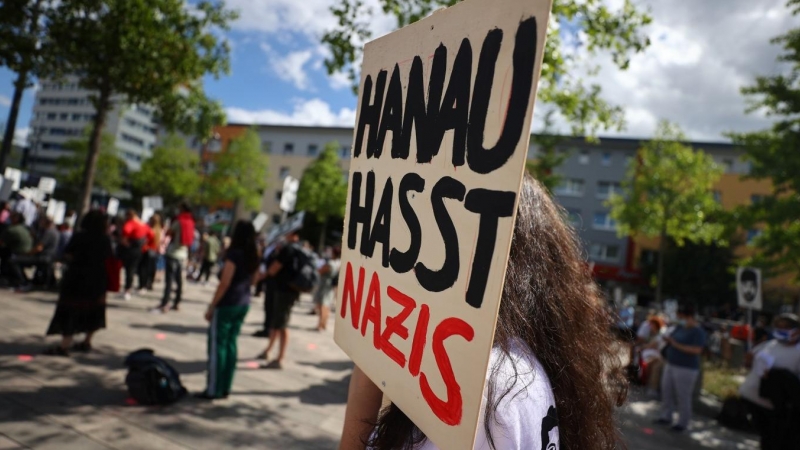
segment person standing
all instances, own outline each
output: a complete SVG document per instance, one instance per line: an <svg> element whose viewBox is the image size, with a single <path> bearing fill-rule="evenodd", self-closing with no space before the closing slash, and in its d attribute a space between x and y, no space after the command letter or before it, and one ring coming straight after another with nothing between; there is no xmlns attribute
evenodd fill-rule
<svg viewBox="0 0 800 450"><path fill-rule="evenodd" d="M204 284L208 283L212 267L217 263L219 255L221 244L219 240L213 232L207 232L202 234L202 261L200 270L195 280L195 281L200 282L201 278L205 277Z"/></svg>
<svg viewBox="0 0 800 450"><path fill-rule="evenodd" d="M188 205L184 203L181 207L181 211L172 222L167 233L169 240L165 256L165 281L164 292L160 306L153 311L156 312L165 313L169 311L169 305L173 282L176 286L172 309L178 312L182 294L183 276L183 265L189 257L189 249L194 239L194 221L191 215Z"/></svg>
<svg viewBox="0 0 800 450"><path fill-rule="evenodd" d="M692 414L692 399L694 388L699 376L700 371L701 355L706 342L706 333L699 325L696 319L694 306L684 305L679 308L677 326L664 340L667 344L666 353L666 362L661 381L662 411L656 423L672 426L672 431L681 432L687 430ZM678 414L678 421L673 426L673 413L677 410Z"/></svg>
<svg viewBox="0 0 800 450"><path fill-rule="evenodd" d="M26 267L31 266L35 267L39 276L41 284L46 288L53 286L55 281L53 267L58 250L59 238L59 234L50 218L44 216L39 219L38 236L35 247L28 254L18 255L12 258L11 263L12 269L15 273L14 277L19 281L18 291L23 292L31 291L32 287L23 270Z"/></svg>
<svg viewBox="0 0 800 450"><path fill-rule="evenodd" d="M125 301L130 300L134 277L139 272L139 265L142 258L143 248L148 236L149 228L139 217L137 213L133 208L126 211L126 221L122 227L120 235L120 243L119 254L121 258L125 272L125 282L122 297Z"/></svg>
<svg viewBox="0 0 800 450"><path fill-rule="evenodd" d="M212 301L205 313L205 319L210 323L208 331L208 367L207 386L205 390L195 396L201 399L210 400L226 398L230 393L237 362L237 340L251 301L251 289L257 270L259 262L255 230L251 222L239 221L235 227L230 248L227 252L219 283Z"/></svg>
<svg viewBox="0 0 800 450"><path fill-rule="evenodd" d="M20 197L14 207L14 211L19 213L23 216L25 225L28 227L32 227L38 215L38 209L35 203L25 194L17 193Z"/></svg>
<svg viewBox="0 0 800 450"><path fill-rule="evenodd" d="M24 218L20 212L13 212L10 216L10 226L0 236L0 271L8 280L11 285L15 287L19 285L22 281L13 263L13 259L29 253L33 247L33 240L30 232L24 223Z"/></svg>
<svg viewBox="0 0 800 450"><path fill-rule="evenodd" d="M761 437L761 448L765 450L790 448L790 443L782 442L775 425L779 418L776 415L775 408L771 401L759 395L759 389L764 376L772 369L785 369L800 379L800 348L797 344L800 340L800 322L795 314L780 314L774 321L773 339L762 343L753 348L753 361L752 368L739 390L740 395L752 415L754 424Z"/></svg>
<svg viewBox="0 0 800 450"><path fill-rule="evenodd" d="M99 211L89 211L81 222L81 230L74 235L65 249L64 258L67 263L67 269L62 278L59 297L55 312L47 331L47 335L62 335L61 343L46 350L44 354L68 357L74 334L85 333L84 341L73 346L73 350L86 352L91 350L93 337L96 331L106 327L106 296L108 277L106 262L112 255L111 241L107 233L107 220L105 215Z"/></svg>
<svg viewBox="0 0 800 450"><path fill-rule="evenodd" d="M320 276L320 283L315 293L314 298L315 307L319 320L317 330L322 331L326 330L331 307L335 299L336 291L336 286L333 282L338 280L339 272L341 263L340 261L341 251L339 247L329 249L329 255L319 270Z"/></svg>
<svg viewBox="0 0 800 450"><path fill-rule="evenodd" d="M299 298L300 293L291 286L295 271L296 261L299 252L303 251L299 244L299 237L296 231L286 236L285 242L275 255L274 261L267 267L265 277L275 277L275 291L274 291L269 343L263 354L265 360L269 359L269 354L277 341L279 345L278 358L268 363L265 367L271 369L282 369L282 364L284 360L288 341L288 324L291 314L292 307Z"/></svg>
<svg viewBox="0 0 800 450"><path fill-rule="evenodd" d="M152 219L146 224L147 228L147 233L142 249L142 253L138 268L138 276L139 282L138 291L142 292L146 290L152 290L154 271L150 268L155 266L158 253L158 242L155 233L150 224Z"/></svg>

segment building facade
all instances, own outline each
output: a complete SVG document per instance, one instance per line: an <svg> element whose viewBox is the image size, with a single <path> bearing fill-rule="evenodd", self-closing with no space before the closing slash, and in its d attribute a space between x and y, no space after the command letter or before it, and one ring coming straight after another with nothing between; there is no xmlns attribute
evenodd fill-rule
<svg viewBox="0 0 800 450"><path fill-rule="evenodd" d="M92 92L81 88L76 77L67 77L61 81L41 80L39 89L36 93L28 140L29 148L26 160L26 169L30 172L42 175L56 175L58 159L69 154L63 145L69 141L86 138L96 112L90 100ZM115 141L115 147L131 171L139 171L143 160L150 156L155 145L158 131L153 119L153 108L141 105L127 105L121 97L114 100L115 107L109 112L103 132L112 135Z"/></svg>

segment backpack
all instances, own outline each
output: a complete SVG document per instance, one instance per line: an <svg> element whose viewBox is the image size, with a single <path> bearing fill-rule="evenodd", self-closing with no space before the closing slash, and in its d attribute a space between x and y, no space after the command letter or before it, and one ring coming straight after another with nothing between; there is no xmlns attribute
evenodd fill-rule
<svg viewBox="0 0 800 450"><path fill-rule="evenodd" d="M731 396L724 400L721 410L716 419L722 425L728 428L743 431L748 431L752 429L748 414L748 408L739 397Z"/></svg>
<svg viewBox="0 0 800 450"><path fill-rule="evenodd" d="M310 293L319 282L320 277L316 267L316 257L308 250L298 245L294 245L294 254L292 271L290 273L290 277L289 286L296 291L303 293Z"/></svg>
<svg viewBox="0 0 800 450"><path fill-rule="evenodd" d="M125 361L128 371L125 382L130 396L140 404L145 405L165 405L173 403L186 395L187 391L181 383L178 372L164 360L154 355L153 349L140 349L128 355Z"/></svg>

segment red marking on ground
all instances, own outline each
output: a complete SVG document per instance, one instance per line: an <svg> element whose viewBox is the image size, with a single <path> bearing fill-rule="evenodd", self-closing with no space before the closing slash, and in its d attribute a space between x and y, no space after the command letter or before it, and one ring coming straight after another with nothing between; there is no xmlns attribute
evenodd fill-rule
<svg viewBox="0 0 800 450"><path fill-rule="evenodd" d="M246 367L250 369L256 369L260 368L260 364L258 362L254 361L250 361L246 363L245 366Z"/></svg>
<svg viewBox="0 0 800 450"><path fill-rule="evenodd" d="M653 435L654 434L654 430L651 428L642 428L642 430L645 434L649 435Z"/></svg>
<svg viewBox="0 0 800 450"><path fill-rule="evenodd" d="M125 399L125 404L129 406L134 406L138 405L138 402L134 399L129 397Z"/></svg>
<svg viewBox="0 0 800 450"><path fill-rule="evenodd" d="M24 362L28 362L33 360L33 356L31 355L18 355L17 359L20 361Z"/></svg>
<svg viewBox="0 0 800 450"><path fill-rule="evenodd" d="M310 350L314 350L318 347L316 346L318 345L311 343L307 345L307 348Z"/></svg>
<svg viewBox="0 0 800 450"><path fill-rule="evenodd" d="M155 336L156 339L159 340L165 340L166 338L166 334L162 333L157 333Z"/></svg>

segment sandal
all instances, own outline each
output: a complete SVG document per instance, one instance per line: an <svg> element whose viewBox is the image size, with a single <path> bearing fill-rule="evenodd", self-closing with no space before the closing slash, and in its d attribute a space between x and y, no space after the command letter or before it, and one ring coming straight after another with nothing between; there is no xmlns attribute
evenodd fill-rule
<svg viewBox="0 0 800 450"><path fill-rule="evenodd" d="M274 360L264 366L264 369L266 369L281 370L282 368L281 362L278 360Z"/></svg>
<svg viewBox="0 0 800 450"><path fill-rule="evenodd" d="M61 345L57 345L46 349L42 352L43 355L69 357L69 352L65 349L60 346Z"/></svg>
<svg viewBox="0 0 800 450"><path fill-rule="evenodd" d="M85 353L91 352L92 348L91 344L85 342L81 342L73 345L72 350Z"/></svg>

